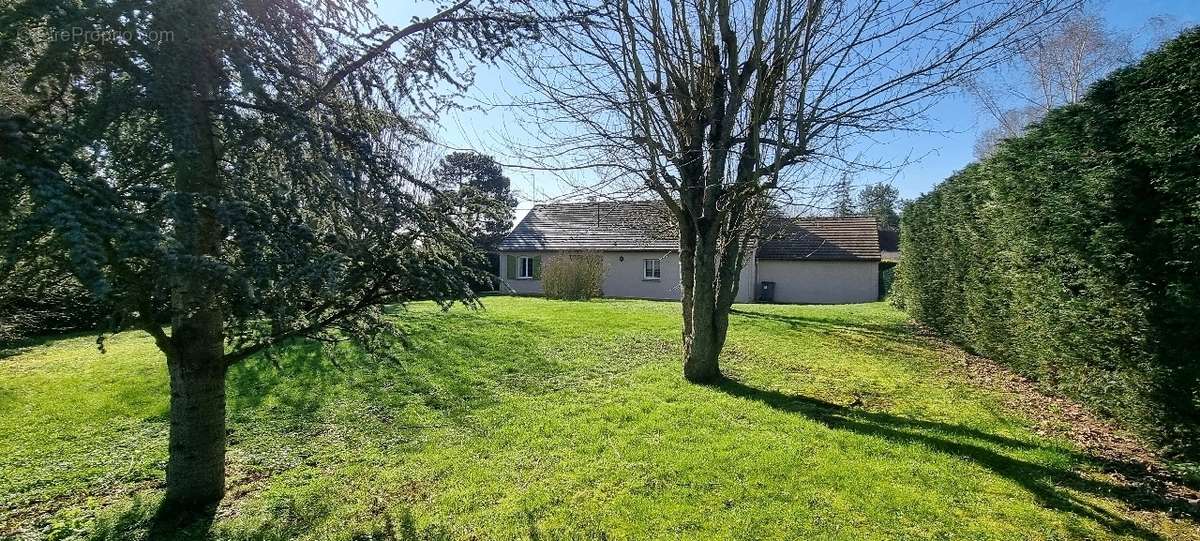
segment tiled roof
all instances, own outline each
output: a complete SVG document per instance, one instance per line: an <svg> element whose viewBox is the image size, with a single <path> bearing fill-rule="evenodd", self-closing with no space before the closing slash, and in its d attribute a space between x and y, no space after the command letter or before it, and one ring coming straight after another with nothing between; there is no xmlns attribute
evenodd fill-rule
<svg viewBox="0 0 1200 541"><path fill-rule="evenodd" d="M650 201L629 201L625 202L594 202L536 205L500 244L499 249L503 251L548 250L640 250L679 249L678 235L669 215L662 203Z"/></svg>
<svg viewBox="0 0 1200 541"><path fill-rule="evenodd" d="M678 250L678 236L671 218L662 203L653 201L564 203L536 205L499 245L501 251L581 250ZM758 249L757 259L788 260L880 260L878 228L874 218L851 217L843 218L773 219L764 230L763 239Z"/></svg>
<svg viewBox="0 0 1200 541"><path fill-rule="evenodd" d="M777 218L770 221L766 227L757 254L758 260L853 260L878 261L880 256L878 223L874 217L839 217L835 218Z"/></svg>

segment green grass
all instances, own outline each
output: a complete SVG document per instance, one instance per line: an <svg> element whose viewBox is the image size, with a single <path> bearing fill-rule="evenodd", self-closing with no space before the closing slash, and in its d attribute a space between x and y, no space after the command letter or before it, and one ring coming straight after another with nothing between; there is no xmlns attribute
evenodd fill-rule
<svg viewBox="0 0 1200 541"><path fill-rule="evenodd" d="M1005 411L998 394L965 384L948 357L908 332L902 314L883 304L820 307L744 306L734 316L722 367L731 380L715 386L690 385L680 378L678 304L637 301L563 302L489 297L484 311L416 306L395 316L412 340L394 362L365 359L350 350L297 345L276 357L252 359L230 372L229 492L212 521L178 535L182 538L263 539L359 539L407 524L430 537L477 538L1096 539L1198 539L1196 523L1170 517L1112 484L1067 443L1036 435L1028 421ZM0 538L144 538L164 481L167 379L162 359L147 336L130 333L112 337L101 355L88 335L49 341L0 362Z"/></svg>

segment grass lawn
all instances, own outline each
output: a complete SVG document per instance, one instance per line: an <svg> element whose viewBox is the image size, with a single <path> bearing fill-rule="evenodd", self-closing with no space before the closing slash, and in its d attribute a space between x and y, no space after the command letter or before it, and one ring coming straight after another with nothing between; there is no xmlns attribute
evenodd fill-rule
<svg viewBox="0 0 1200 541"><path fill-rule="evenodd" d="M906 330L903 314L883 304L817 307L747 305L734 318L722 366L731 380L716 386L689 385L680 378L678 304L640 301L561 302L496 296L480 311L417 305L396 315L412 339L409 349L397 347L399 362L369 361L344 348L331 352L303 345L236 367L229 376L229 494L211 522L179 537L230 539L383 539L389 523L402 534L409 525L426 537L476 538L1090 539L1200 539L1196 524L1140 505L1064 441L1037 436L1030 421L1005 411L997 392L969 386L946 355ZM162 486L166 455L167 381L164 363L148 336L131 332L111 338L100 355L90 335L49 341L0 362L0 538L144 539Z"/></svg>

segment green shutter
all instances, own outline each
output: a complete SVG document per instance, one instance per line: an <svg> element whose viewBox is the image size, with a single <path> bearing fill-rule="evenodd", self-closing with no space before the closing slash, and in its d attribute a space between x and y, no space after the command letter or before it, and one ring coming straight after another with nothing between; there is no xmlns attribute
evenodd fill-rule
<svg viewBox="0 0 1200 541"><path fill-rule="evenodd" d="M540 280L541 276L541 256L536 256L532 258L532 264L533 268L532 271L533 279Z"/></svg>
<svg viewBox="0 0 1200 541"><path fill-rule="evenodd" d="M506 275L508 279L516 279L516 275L517 257L512 255L506 255Z"/></svg>

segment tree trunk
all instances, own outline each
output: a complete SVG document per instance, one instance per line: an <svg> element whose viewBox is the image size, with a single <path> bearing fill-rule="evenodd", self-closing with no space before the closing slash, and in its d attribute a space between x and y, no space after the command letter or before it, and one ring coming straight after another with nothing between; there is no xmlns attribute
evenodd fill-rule
<svg viewBox="0 0 1200 541"><path fill-rule="evenodd" d="M201 512L207 507L220 501L224 492L224 470L226 437L225 418L225 368L222 357L222 342L205 336L183 337L176 331L178 353L168 356L168 367L170 378L170 423L166 494L162 507L165 514L184 517Z"/></svg>
<svg viewBox="0 0 1200 541"><path fill-rule="evenodd" d="M170 430L166 496L162 507L167 513L180 519L190 518L221 499L224 491L225 424L225 395L224 318L219 295L219 284L204 273L193 269L185 269L175 277L177 283L172 295L173 321L171 343L166 355L170 380ZM197 262L218 257L221 229L213 209L203 202L193 201L193 207L178 219L177 240ZM208 195L216 192L216 172L211 168L199 168L181 173L179 185L187 191ZM202 158L212 156L211 131L199 139Z"/></svg>
<svg viewBox="0 0 1200 541"><path fill-rule="evenodd" d="M684 353L684 378L695 383L707 383L720 379L719 356L725 333L719 328L717 314L716 259L712 256L715 250L715 236L712 232L697 228L700 233L694 241L694 250L680 256L689 258L687 265L680 265L690 271L682 277L685 289L690 285L690 293L683 304L683 316L685 320Z"/></svg>
<svg viewBox="0 0 1200 541"><path fill-rule="evenodd" d="M724 341L719 337L725 333L720 331L714 320L711 305L705 314L705 308L693 308L692 315L693 319L692 334L685 339L684 358L684 375L687 380L696 383L707 383L715 381L721 377L719 365L720 343Z"/></svg>
<svg viewBox="0 0 1200 541"><path fill-rule="evenodd" d="M182 0L165 3L157 22L175 38L165 42L153 67L160 111L171 139L176 181L175 203L171 207L179 263L172 271L172 335L165 350L170 378L170 426L166 492L161 515L187 520L219 501L224 493L225 404L224 312L221 300L221 281L212 264L220 261L223 229L216 213L225 194L219 169L220 151L210 105L218 97L220 60L214 44L218 25L217 4Z"/></svg>

